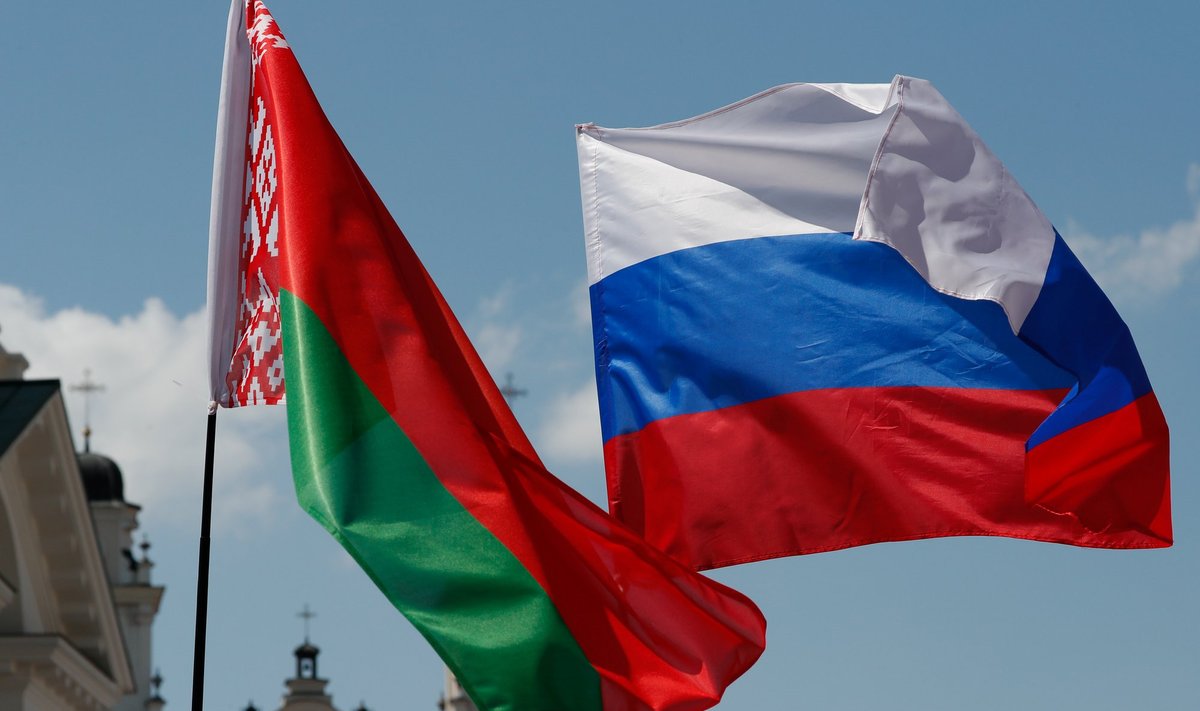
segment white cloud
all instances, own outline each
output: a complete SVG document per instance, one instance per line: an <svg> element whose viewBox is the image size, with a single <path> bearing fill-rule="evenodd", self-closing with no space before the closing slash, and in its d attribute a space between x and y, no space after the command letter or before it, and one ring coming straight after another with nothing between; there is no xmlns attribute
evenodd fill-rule
<svg viewBox="0 0 1200 711"><path fill-rule="evenodd" d="M518 324L514 323L510 313L514 294L513 286L510 282L502 285L495 293L480 300L477 305L471 318L465 326L471 341L490 372L498 381L502 381L502 374L510 368L523 341L523 330Z"/></svg>
<svg viewBox="0 0 1200 711"><path fill-rule="evenodd" d="M1108 237L1098 237L1075 225L1069 225L1065 238L1085 266L1105 291L1116 301L1144 301L1177 289L1191 275L1200 259L1200 208L1191 218L1178 221L1165 228L1147 228L1134 235L1125 234Z"/></svg>
<svg viewBox="0 0 1200 711"><path fill-rule="evenodd" d="M489 371L498 380L502 379L500 375L511 367L522 340L522 331L519 326L488 323L481 327L471 339Z"/></svg>
<svg viewBox="0 0 1200 711"><path fill-rule="evenodd" d="M509 310L512 301L514 290L511 282L505 282L496 292L490 296L481 299L477 307L478 316L484 319L495 319Z"/></svg>
<svg viewBox="0 0 1200 711"><path fill-rule="evenodd" d="M80 381L85 367L105 389L91 400L92 450L111 456L123 470L127 500L144 505L143 520L149 527L195 526L199 516L207 403L205 322L202 310L177 318L159 299L148 299L139 313L114 319L76 307L48 314L40 300L14 287L0 284L0 341L8 352L21 352L30 363L26 378L61 378L72 429L79 445L84 421L84 399L69 386ZM282 408L259 407L219 413L215 477L214 525L227 533L243 532L270 520L290 486L286 456L285 414Z"/></svg>
<svg viewBox="0 0 1200 711"><path fill-rule="evenodd" d="M1193 275L1200 260L1200 165L1191 165L1187 179L1189 193L1197 202L1193 216L1164 227L1145 228L1140 233L1100 237L1075 224L1069 224L1063 236L1099 284L1114 301L1132 303L1143 302L1176 289Z"/></svg>
<svg viewBox="0 0 1200 711"><path fill-rule="evenodd" d="M537 443L539 451L547 460L568 463L599 462L602 458L602 442L597 395L594 383L588 382L581 387L557 398L548 406L543 424L538 431Z"/></svg>
<svg viewBox="0 0 1200 711"><path fill-rule="evenodd" d="M586 280L581 280L578 286L573 290L571 295L572 303L572 310L575 324L586 329L591 327L591 319L592 315L591 310L590 291Z"/></svg>

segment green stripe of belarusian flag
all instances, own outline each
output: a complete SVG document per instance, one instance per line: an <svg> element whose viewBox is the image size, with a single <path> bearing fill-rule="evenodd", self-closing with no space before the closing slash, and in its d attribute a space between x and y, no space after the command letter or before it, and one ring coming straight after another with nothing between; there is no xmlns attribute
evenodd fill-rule
<svg viewBox="0 0 1200 711"><path fill-rule="evenodd" d="M299 298L283 289L281 297L290 446L296 490L300 505L324 526L362 566L388 598L435 647L481 710L601 710L600 680L543 589L514 556L448 492L407 437L364 384L317 316ZM494 680L488 687L471 683L474 678Z"/></svg>

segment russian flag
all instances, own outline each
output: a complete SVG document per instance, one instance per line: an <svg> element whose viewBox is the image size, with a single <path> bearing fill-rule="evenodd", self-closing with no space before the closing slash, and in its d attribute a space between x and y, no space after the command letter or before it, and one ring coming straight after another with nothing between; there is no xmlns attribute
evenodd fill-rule
<svg viewBox="0 0 1200 711"><path fill-rule="evenodd" d="M897 76L889 85L797 84L781 86L696 118L647 128L613 129L581 124L577 134L600 408L611 511L658 547L698 569L879 542L959 535L997 535L1095 547L1150 548L1170 545L1168 429L1126 324L1047 219L965 121L927 81Z"/></svg>

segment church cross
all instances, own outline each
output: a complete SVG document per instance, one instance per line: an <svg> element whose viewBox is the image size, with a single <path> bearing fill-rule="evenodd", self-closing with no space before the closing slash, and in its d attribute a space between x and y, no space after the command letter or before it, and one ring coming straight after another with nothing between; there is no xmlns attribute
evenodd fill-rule
<svg viewBox="0 0 1200 711"><path fill-rule="evenodd" d="M500 392L510 406L515 398L528 395L528 390L521 388L517 388L514 383L514 378L512 372L506 374L506 383L500 387Z"/></svg>
<svg viewBox="0 0 1200 711"><path fill-rule="evenodd" d="M105 389L103 385L92 381L90 369L85 368L83 371L83 381L76 384L69 385L70 391L80 392L83 394L84 402L84 426L83 430L84 442L84 453L90 452L90 438L92 431L90 424L90 401L93 394L103 391Z"/></svg>
<svg viewBox="0 0 1200 711"><path fill-rule="evenodd" d="M310 611L307 603L305 603L303 610L296 615L304 620L304 632L305 642L309 643L310 623L311 619L317 616L315 612Z"/></svg>

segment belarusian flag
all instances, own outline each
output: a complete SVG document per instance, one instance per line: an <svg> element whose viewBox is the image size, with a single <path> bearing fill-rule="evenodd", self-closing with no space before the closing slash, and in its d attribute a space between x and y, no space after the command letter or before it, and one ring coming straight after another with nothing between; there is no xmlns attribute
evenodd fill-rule
<svg viewBox="0 0 1200 711"><path fill-rule="evenodd" d="M233 1L218 131L210 254L213 400L226 407L282 401L287 370L289 435L299 503L345 547L392 602L433 645L481 709L562 710L704 709L716 703L725 688L755 661L764 647L765 619L747 598L685 568L652 548L546 471L450 310L393 220L327 121L280 30L261 2Z"/></svg>

